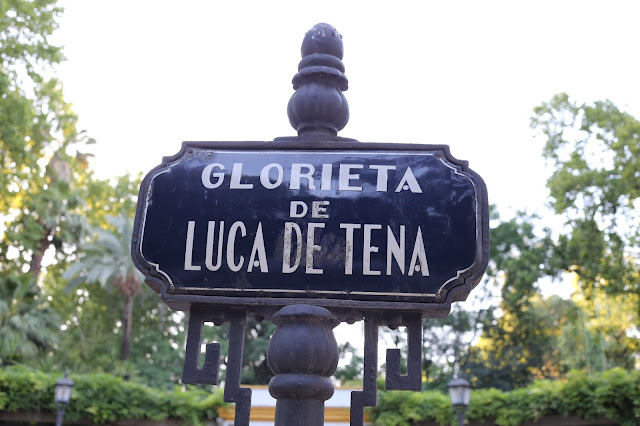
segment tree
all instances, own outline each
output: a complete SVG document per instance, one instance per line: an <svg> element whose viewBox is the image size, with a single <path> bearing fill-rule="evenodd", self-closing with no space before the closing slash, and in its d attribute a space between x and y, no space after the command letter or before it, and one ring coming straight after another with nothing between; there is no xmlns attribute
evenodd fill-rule
<svg viewBox="0 0 640 426"><path fill-rule="evenodd" d="M476 295L480 293L480 297L472 296L472 303L467 303L464 309L456 304L447 318L441 319L423 319L423 368L425 375L423 388L430 390L437 390L446 391L448 382L460 371L460 365L466 365L471 352L472 345L476 343L478 336L482 333L483 325L493 318L492 314L495 307L486 305L487 297L491 292L486 281L474 290Z"/></svg>
<svg viewBox="0 0 640 426"><path fill-rule="evenodd" d="M258 321L252 317L247 317L243 356L243 370L241 374L242 382L249 384L268 384L273 375L267 364L266 355L270 338L277 327L272 323L267 321Z"/></svg>
<svg viewBox="0 0 640 426"><path fill-rule="evenodd" d="M490 325L486 325L484 333L478 343L472 350L472 354L463 368L473 372L474 379L479 387L494 387L505 390L509 390L527 385L536 380L551 378L556 379L564 375L568 370L562 366L561 357L560 336L568 321L568 312L575 307L573 302L554 296L547 298L536 295L517 313L506 311Z"/></svg>
<svg viewBox="0 0 640 426"><path fill-rule="evenodd" d="M553 313L548 301L543 300L539 294L538 281L552 272L548 267L550 257L553 252L553 243L550 230L539 226L537 217L520 212L510 220L501 220L496 208L491 206L491 253L485 285L499 290L501 297L498 309L488 309L480 318L482 335L461 362L461 370L476 381L475 385L482 387L495 387L506 390L531 383L534 378L557 376L558 372L555 348L556 321L561 321L562 315Z"/></svg>
<svg viewBox="0 0 640 426"><path fill-rule="evenodd" d="M57 341L57 336L59 317L47 304L45 300L39 298L33 290L33 283L30 275L14 275L12 276L0 277L0 365L17 362L21 362L37 356L41 352L51 349Z"/></svg>
<svg viewBox="0 0 640 426"><path fill-rule="evenodd" d="M638 309L640 298L634 294L616 294L608 293L602 288L592 289L588 298L580 291L575 292L572 298L576 308L569 313L570 317L567 325L562 331L563 340L559 344L563 357L562 362L570 368L577 368L592 372L603 371L612 367L620 367L630 370L640 367L640 340L636 334L637 326L640 322ZM577 283L577 275L573 275L573 276Z"/></svg>
<svg viewBox="0 0 640 426"><path fill-rule="evenodd" d="M88 242L80 244L78 258L65 272L64 278L70 279L68 287L72 289L82 283L97 283L105 287L115 287L125 300L122 313L122 328L123 332L120 356L120 360L127 360L129 353L134 303L136 296L140 294L144 277L135 267L130 257L130 243L132 235L132 221L124 215L109 217L108 222L112 226L108 229L96 228L92 240Z"/></svg>
<svg viewBox="0 0 640 426"><path fill-rule="evenodd" d="M58 260L67 256L71 246L82 236L84 221L78 210L82 198L77 192L76 179L87 172L86 164L82 160L82 154L70 152L73 147L92 142L85 134L76 130L77 118L63 97L61 84L52 75L54 66L62 59L61 49L48 43L48 38L56 26L55 21L61 11L52 0L27 1L13 0L0 3L2 14L0 21L0 56L1 60L0 85L0 190L0 212L4 230L0 248L0 255L3 259L0 272L8 274L30 272L37 286L45 252L53 245Z"/></svg>
<svg viewBox="0 0 640 426"><path fill-rule="evenodd" d="M550 203L556 213L565 219L565 227L561 232L552 261L552 267L570 274L578 285L577 297L585 315L585 333L603 337L597 342L603 352L605 364L634 368L639 365L640 340L637 336L640 314L640 121L617 107L609 100L579 105L563 93L535 108L531 126L545 141L544 156L554 170L547 183L551 196Z"/></svg>
<svg viewBox="0 0 640 426"><path fill-rule="evenodd" d="M559 94L535 109L531 126L545 139L544 156L554 170L547 183L551 196L551 205L565 220L566 226L560 238L554 258L557 269L576 273L582 288L586 293L602 287L609 293L627 293L640 294L640 121L619 109L610 101L599 101L592 104L578 104L570 100L568 94Z"/></svg>
<svg viewBox="0 0 640 426"><path fill-rule="evenodd" d="M362 383L364 368L364 358L358 354L358 348L356 348L349 342L345 342L339 346L339 356L341 361L344 360L345 362L343 365L338 367L334 375L334 378L340 381L342 385L348 384L352 382L358 382Z"/></svg>
<svg viewBox="0 0 640 426"><path fill-rule="evenodd" d="M494 204L490 208L490 228L491 236L490 259L485 278L472 293L466 305L455 304L449 316L443 319L423 319L423 370L426 374L424 388L445 391L449 381L458 373L474 379L477 386L490 386L511 389L517 385L529 383L536 377L557 376L557 356L552 357L546 356L556 352L555 344L557 331L550 318L558 319L563 316L555 311L556 301L543 301L539 295L538 281L554 272L548 266L550 257L553 252L553 243L550 230L540 226L537 217L519 211L511 220L502 220ZM542 331L535 325L539 322L544 323L546 328ZM404 344L402 333L395 334Z"/></svg>

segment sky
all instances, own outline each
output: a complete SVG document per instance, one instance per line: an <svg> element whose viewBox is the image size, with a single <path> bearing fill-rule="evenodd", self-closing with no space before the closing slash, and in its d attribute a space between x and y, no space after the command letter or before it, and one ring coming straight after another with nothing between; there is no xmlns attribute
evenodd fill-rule
<svg viewBox="0 0 640 426"><path fill-rule="evenodd" d="M636 116L640 116L640 57L638 53L640 2L543 1L380 2L376 1L268 2L69 0L60 2L66 8L53 41L63 46L67 60L58 69L67 97L80 117L80 127L96 140L93 165L100 177L112 177L126 172L146 172L160 163L162 158L177 153L183 140L220 141L257 141L296 135L287 120L286 105L293 91L291 81L300 59L300 46L305 32L319 21L334 25L343 36L349 90L345 92L352 113L349 122L340 135L366 142L393 142L449 145L454 157L469 161L471 168L482 176L487 184L490 203L496 203L502 211L525 208L536 210L545 203L547 171L541 156L542 140L536 139L528 124L534 107L563 91L581 103L607 99Z"/></svg>
<svg viewBox="0 0 640 426"><path fill-rule="evenodd" d="M182 141L266 141L281 136L295 136L286 116L286 105L293 92L291 80L297 71L303 35L318 22L333 24L343 36L349 90L345 92L351 111L350 121L339 135L367 142L389 142L449 145L453 156L466 161L486 182L490 201L508 214L518 209L542 210L547 194L544 184L549 173L541 156L543 141L535 137L529 126L534 107L565 91L578 103L608 99L636 117L640 117L639 1L398 1L199 1L63 0L65 11L52 42L63 46L67 60L58 69L66 97L80 117L79 126L95 139L93 166L100 178L111 178L126 172L148 172L165 157L178 153Z"/></svg>

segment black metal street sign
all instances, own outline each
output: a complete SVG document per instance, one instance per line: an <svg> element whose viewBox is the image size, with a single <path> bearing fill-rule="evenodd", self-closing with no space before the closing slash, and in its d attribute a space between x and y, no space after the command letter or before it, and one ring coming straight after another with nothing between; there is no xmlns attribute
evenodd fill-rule
<svg viewBox="0 0 640 426"><path fill-rule="evenodd" d="M229 304L255 304L285 305L299 299L311 299L319 305L357 307L403 306L424 310L435 304L447 305L466 296L485 270L488 256L488 224L486 187L480 177L450 155L446 146L335 142L320 144L287 142L219 143L184 143L181 151L150 172L141 186L132 249L134 260L151 285L170 304L182 309L192 301Z"/></svg>

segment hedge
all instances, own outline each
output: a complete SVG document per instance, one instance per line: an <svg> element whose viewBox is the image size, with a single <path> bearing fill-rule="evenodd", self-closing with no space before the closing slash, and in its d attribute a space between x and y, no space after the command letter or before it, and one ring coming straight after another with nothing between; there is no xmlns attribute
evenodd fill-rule
<svg viewBox="0 0 640 426"><path fill-rule="evenodd" d="M589 420L606 418L627 426L640 425L640 371L627 372L621 369L614 369L597 375L588 376L578 372L571 372L565 380L553 381L539 381L528 387L508 392L492 389L474 390L466 418L472 421L493 422L500 426L514 426L552 416L576 416ZM75 384L71 401L65 413L65 418L73 421L86 420L99 424L125 420L153 420L178 419L191 424L199 424L217 417L217 409L224 404L221 390L212 393L201 390L176 388L172 391L158 390L105 374L70 376ZM433 391L413 392L380 392L377 406L369 413L377 426L403 426L431 422L447 425L455 424L455 416L448 395ZM0 411L17 412L43 412L54 413L53 388L60 375L31 371L24 368L10 367L0 370Z"/></svg>
<svg viewBox="0 0 640 426"><path fill-rule="evenodd" d="M187 423L196 425L217 417L217 409L224 404L222 392L218 389L212 393L196 389L184 390L178 386L172 391L154 389L135 383L125 381L118 377L106 374L95 374L91 375L71 375L74 385L70 403L65 412L65 419L74 421L85 420L100 424L126 419L133 420L152 420L179 419ZM32 371L19 367L9 367L0 370L0 411L17 412L50 412L55 413L56 409L53 399L55 382L62 376Z"/></svg>
<svg viewBox="0 0 640 426"><path fill-rule="evenodd" d="M607 419L615 421L622 425L629 426L640 424L640 371L628 372L622 369L613 369L600 374L588 376L580 372L571 372L565 380L551 381L539 381L527 387L509 392L505 392L495 389L485 389L473 390L469 409L466 414L466 418L471 421L492 422L500 426L514 426L552 416L570 417L575 416L588 420ZM448 396L436 391L410 392L389 391L380 393L377 407L371 409L371 417L379 426L407 426L420 423L435 422L441 425L455 425L455 415Z"/></svg>

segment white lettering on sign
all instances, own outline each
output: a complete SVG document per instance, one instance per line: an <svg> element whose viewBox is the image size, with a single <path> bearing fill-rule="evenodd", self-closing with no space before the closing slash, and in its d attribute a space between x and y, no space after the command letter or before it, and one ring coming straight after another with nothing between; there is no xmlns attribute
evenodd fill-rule
<svg viewBox="0 0 640 426"><path fill-rule="evenodd" d="M283 254L282 273L292 273L297 269L301 261L302 247L302 236L300 227L296 224L288 221L285 225L283 248ZM293 230L296 234L296 252L294 265L291 265L292 235Z"/></svg>
<svg viewBox="0 0 640 426"><path fill-rule="evenodd" d="M412 256L407 275L412 276L415 270L416 272L420 271L423 276L429 276L429 272L424 244L420 226L418 228L417 233ZM418 259L419 264L415 263Z"/></svg>
<svg viewBox="0 0 640 426"><path fill-rule="evenodd" d="M261 170L260 177L260 181L263 186L267 189L274 189L278 187L282 182L284 178L284 172L283 167L279 164L275 163L271 163L266 166ZM272 183L269 177L271 169L276 169L277 173L276 180Z"/></svg>
<svg viewBox="0 0 640 426"><path fill-rule="evenodd" d="M299 201L291 201L290 206L290 211L289 216L292 218L299 218L303 217L307 214L308 208L305 202Z"/></svg>
<svg viewBox="0 0 640 426"><path fill-rule="evenodd" d="M404 175L397 187L395 192L399 192L402 190L410 190L415 193L423 193L410 167L407 168Z"/></svg>
<svg viewBox="0 0 640 426"><path fill-rule="evenodd" d="M327 206L331 203L328 201L312 201L312 215L311 213L312 218L321 219L326 219L330 217L327 213ZM306 203L302 201L291 201L290 204L289 216L292 218L300 218L305 217L308 211L308 207Z"/></svg>
<svg viewBox="0 0 640 426"><path fill-rule="evenodd" d="M243 163L234 163L232 169L230 185L230 189L253 189L253 184L247 183L241 183L242 171Z"/></svg>
<svg viewBox="0 0 640 426"><path fill-rule="evenodd" d="M397 169L395 166L383 165L370 165L369 168L377 171L377 183L376 190L379 192L386 192L388 185L388 171Z"/></svg>
<svg viewBox="0 0 640 426"><path fill-rule="evenodd" d="M321 251L321 246L315 244L315 228L324 228L326 224L322 223L309 223L308 225L306 245L306 274L322 274L324 270L320 269L314 268L314 251Z"/></svg>
<svg viewBox="0 0 640 426"><path fill-rule="evenodd" d="M360 229L361 225L359 224L341 223L339 228L347 230L345 232L345 275L352 275L353 271L353 253L354 229Z"/></svg>
<svg viewBox="0 0 640 426"><path fill-rule="evenodd" d="M371 234L372 230L382 229L382 225L376 224L365 224L364 227L363 259L363 275L381 275L380 271L371 270L371 253L377 253L379 249L377 246L371 246Z"/></svg>
<svg viewBox="0 0 640 426"><path fill-rule="evenodd" d="M275 245L282 244L282 259L275 259L283 274L302 273L309 275L322 275L329 266L341 261L341 255L336 256L336 243L344 241L344 265L338 265L345 275L380 276L393 274L429 276L428 259L421 227L368 223L330 223L330 200L288 200L289 220L277 234L280 242L265 240L265 236L276 235L273 231L265 233L262 222L224 221L208 220L204 247L198 247L205 238L197 238L197 232L204 232L204 224L196 224L195 220L187 221L184 262L184 271L200 271L204 268L213 272L223 269L234 272L261 273L274 272L268 263L274 260L272 249ZM286 189L302 192L300 198L304 197L306 191L362 192L366 190L378 192L410 193L421 194L423 190L411 167L386 164L361 164L349 162L332 164L290 163L284 164L273 162L263 165L239 162L223 164L213 163L204 166L201 175L202 185L208 190L224 189L239 190L251 190L263 188L267 190ZM315 222L301 223L301 219L311 219ZM324 241L331 242L331 247L323 247ZM274 253L281 253L278 246Z"/></svg>
<svg viewBox="0 0 640 426"><path fill-rule="evenodd" d="M362 191L362 186L351 185L351 181L361 178L358 173L351 173L351 169L362 169L364 166L360 164L340 164L339 173L339 180L338 190L343 191Z"/></svg>
<svg viewBox="0 0 640 426"><path fill-rule="evenodd" d="M318 170L313 164L303 163L292 163L289 168L277 163L270 163L261 168L259 175L260 186L271 191L281 186L285 181L287 170L290 170L288 184L289 190L299 190L306 189L311 190L330 191L334 189L333 173L334 164L323 164ZM362 164L349 164L337 164L338 173L337 190L344 191L362 192L363 188L361 175L375 173L377 192L389 192L390 172L397 170L396 166L388 165L371 164L366 167ZM422 193L422 189L411 168L407 167L395 174L396 180L391 188L395 192L409 191L413 193ZM208 189L215 189L221 187L225 180L225 166L219 163L213 163L204 167L201 176L202 185ZM246 177L243 173L244 163L233 163L229 177L228 189L237 190L249 190L254 188L254 184L246 181ZM398 181L398 176L402 176Z"/></svg>
<svg viewBox="0 0 640 426"><path fill-rule="evenodd" d="M360 274L366 276L391 275L395 264L403 275L411 276L416 275L429 276L428 260L421 227L417 227L412 251L407 252L406 226L402 225L395 229L386 224L386 233L382 224L339 223L339 229L326 230L326 224L321 222L310 222L305 226L292 222L285 222L283 231L282 274L290 274L296 272L300 266L304 255L305 264L302 273L310 275L323 275L325 270L316 261L325 257L318 255L324 250L330 251L333 247L323 247L318 236L318 229L343 235L345 243L344 262L344 275ZM266 247L272 247L274 242L265 241L262 222L255 224L255 232L249 232L246 224L241 221L234 222L225 234L225 222L208 221L204 259L206 270L216 271L224 267L233 272L238 272L244 268L248 272L259 271L264 274L270 272ZM184 271L202 271L202 265L194 264L194 254L199 248L195 246L197 228L196 221L188 221L185 244ZM356 271L354 248L355 242L362 243L362 260ZM381 266L387 263L383 271L373 269L374 260ZM245 238L253 238L250 245L244 242L239 250L239 242ZM386 243L386 253L380 253L380 245ZM406 259L410 259L407 269ZM202 259L200 254L195 259Z"/></svg>
<svg viewBox="0 0 640 426"><path fill-rule="evenodd" d="M329 215L327 213L327 208L323 206L327 206L331 203L328 201L313 201L312 204L312 218L316 218L323 219L329 218Z"/></svg>
<svg viewBox="0 0 640 426"><path fill-rule="evenodd" d="M214 239L215 233L215 221L209 221L208 228L206 251L205 264L208 270L212 271L216 271L220 268L222 261L222 249L224 229L224 221L220 221L218 237L217 260L215 266L213 263Z"/></svg>
<svg viewBox="0 0 640 426"><path fill-rule="evenodd" d="M262 225L261 221L258 225L248 265L247 272L251 272L254 266L259 267L261 272L266 273L268 272L268 268L265 248L264 243L264 239L262 231ZM256 254L259 257L256 260Z"/></svg>
<svg viewBox="0 0 640 426"><path fill-rule="evenodd" d="M327 191L331 190L333 164L323 164L322 170L321 181L321 188L319 188L323 191Z"/></svg>
<svg viewBox="0 0 640 426"><path fill-rule="evenodd" d="M201 176L202 182L205 187L209 189L214 189L222 185L224 177L224 173L218 172L212 173L214 168L216 168L220 170L224 170L224 166L218 163L214 163L209 165L204 168ZM212 176L217 179L215 183L211 181Z"/></svg>
<svg viewBox="0 0 640 426"><path fill-rule="evenodd" d="M304 178L307 182L307 189L315 190L315 186L313 178L313 174L315 173L315 167L310 164L300 164L294 163L291 167L291 171L290 184L289 188L291 189L300 190L301 180ZM303 173L303 169L305 170Z"/></svg>
<svg viewBox="0 0 640 426"><path fill-rule="evenodd" d="M242 267L245 258L241 255L239 257L239 261L236 265L235 260L235 245L237 234L238 229L240 229L243 237L246 236L246 228L243 222L239 221L235 221L230 227L227 241L227 264L230 270L234 272L238 272Z"/></svg>
<svg viewBox="0 0 640 426"><path fill-rule="evenodd" d="M392 264L392 255L402 274L405 274L405 226L400 224L400 243L397 242L390 226L387 226L387 267L386 274L391 276Z"/></svg>
<svg viewBox="0 0 640 426"><path fill-rule="evenodd" d="M190 270L197 271L201 270L201 266L194 266L192 263L192 257L194 238L195 221L189 221L188 224L187 234L186 241L185 255L184 270Z"/></svg>

